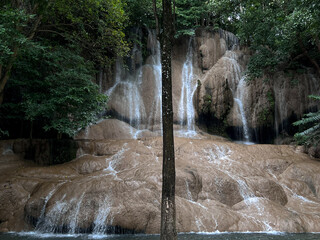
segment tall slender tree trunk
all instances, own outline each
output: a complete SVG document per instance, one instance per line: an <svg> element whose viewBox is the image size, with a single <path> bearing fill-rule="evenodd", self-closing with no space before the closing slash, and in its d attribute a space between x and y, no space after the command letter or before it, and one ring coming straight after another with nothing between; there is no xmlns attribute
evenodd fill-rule
<svg viewBox="0 0 320 240"><path fill-rule="evenodd" d="M158 38L160 34L160 30L158 16L157 11L156 0L151 1L153 2L153 11L155 19L156 27L156 32Z"/></svg>
<svg viewBox="0 0 320 240"><path fill-rule="evenodd" d="M4 94L4 90L8 80L9 80L10 75L15 59L16 61L18 51L18 47L16 46L14 46L13 51L13 53L6 68L3 67L3 65L0 65L0 106L3 102Z"/></svg>
<svg viewBox="0 0 320 240"><path fill-rule="evenodd" d="M174 32L172 9L172 5L171 0L162 0L163 8L163 32L161 36L161 48L162 52L161 56L162 70L162 112L163 134L163 158L162 181L162 192L161 215L161 227L160 240L172 240L177 239L176 224L175 192L175 163L174 146L173 123L172 93L171 55Z"/></svg>

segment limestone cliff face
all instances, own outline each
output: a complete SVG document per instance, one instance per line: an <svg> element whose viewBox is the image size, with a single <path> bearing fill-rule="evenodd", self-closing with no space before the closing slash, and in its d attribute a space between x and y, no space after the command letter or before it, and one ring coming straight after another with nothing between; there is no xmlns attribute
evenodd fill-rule
<svg viewBox="0 0 320 240"><path fill-rule="evenodd" d="M244 139L257 142L267 142L280 135L293 134L292 122L311 110L315 110L320 108L319 104L311 102L307 96L311 94L319 94L320 90L319 78L309 69L304 69L299 72L278 72L271 76L265 76L249 83L245 78L246 66L250 58L249 50L240 49L239 41L235 35L227 31L204 28L199 28L193 37L184 36L176 40L172 54L173 80L173 99L174 121L182 129L194 130L195 123L206 126L213 129L221 127L223 133L227 131L232 138L239 139ZM154 31L140 30L136 34L146 41L145 46L146 50L141 49L141 46L135 45L132 51L132 57L126 67L120 58L116 64L114 79L103 86L108 86L106 92L109 97L108 110L117 118L125 121L138 130L148 130L155 131L161 129L161 71L159 43L156 38ZM144 59L141 52L145 54Z"/></svg>
<svg viewBox="0 0 320 240"><path fill-rule="evenodd" d="M292 122L302 117L303 114L312 110L314 111L320 108L319 103L310 101L308 95L314 94L317 95L320 91L319 77L310 69L304 69L299 72L278 72L271 76L266 76L251 82L245 81L245 70L250 57L249 52L245 49L240 49L238 45L238 40L233 34L221 30L216 32L205 29L199 29L196 36L197 44L195 51L198 56L197 66L203 71L200 79L201 85L196 97L197 101L195 104L197 111L197 116L203 116L205 121L214 121L223 125L227 128L231 129L231 136L238 139L243 139L243 135L244 118L246 122L248 134L250 141L265 142L280 135L293 134ZM237 134L237 129L240 130Z"/></svg>
<svg viewBox="0 0 320 240"><path fill-rule="evenodd" d="M162 142L160 137L135 140L101 140L79 141L78 157L69 163L47 167L33 166L20 155L14 152L13 141L0 142L0 231L25 231L60 232L127 233L134 232L159 233L160 221ZM211 137L201 139L175 138L176 175L177 231L182 232L249 231L320 232L320 208L320 163L301 153L298 148L282 145L242 145Z"/></svg>

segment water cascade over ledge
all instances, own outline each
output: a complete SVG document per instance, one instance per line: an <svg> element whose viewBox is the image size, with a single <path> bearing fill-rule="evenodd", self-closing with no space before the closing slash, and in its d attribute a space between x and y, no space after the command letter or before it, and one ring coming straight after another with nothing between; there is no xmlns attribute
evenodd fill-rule
<svg viewBox="0 0 320 240"><path fill-rule="evenodd" d="M147 43L146 43L148 51L150 54L143 65L142 48L135 41L131 55L131 61L128 67L124 64L123 59L118 59L116 63L115 80L114 84L106 91L106 95L109 96L109 102L108 106L111 111L115 111L118 118L130 124L135 130L131 132L132 137L135 138L142 132L146 130L161 131L162 126L161 117L162 108L161 107L161 59L160 45L154 30L148 30ZM138 42L142 42L142 33L141 29L137 29L136 34L138 37Z"/></svg>
<svg viewBox="0 0 320 240"><path fill-rule="evenodd" d="M275 138L279 136L293 135L292 123L308 111L316 111L320 105L311 101L307 96L311 94L317 94L320 90L318 78L308 70L292 79L291 74L277 73L270 79L266 76L247 83L244 75L251 54L244 49L240 49L237 37L231 33L223 30L215 31L201 28L194 36L190 37L185 36L178 39L173 49L172 65L173 77L173 105L176 136L196 137L199 126L203 129L201 123L208 127L204 130L220 135L227 135L234 140L249 144L253 142L259 143L272 143ZM130 59L118 59L115 65L114 81L104 84L101 73L96 81L102 86L109 86L105 91L109 98L108 106L110 115L130 125L122 127L130 129L130 138L138 138L142 136L157 136L161 134L161 60L160 45L154 30L144 29L136 29L134 34L138 37L133 44ZM90 137L90 133L83 137Z"/></svg>
<svg viewBox="0 0 320 240"><path fill-rule="evenodd" d="M235 102L238 106L238 113L241 117L243 133L243 139L245 144L251 144L250 139L249 131L247 122L246 113L244 109L244 105L246 98L245 92L246 90L246 81L245 83L246 77L244 76L242 76L239 81L237 87L236 93L234 97L234 100Z"/></svg>
<svg viewBox="0 0 320 240"><path fill-rule="evenodd" d="M45 233L66 233L70 234L85 233L101 234L118 233L159 233L161 200L161 163L162 141L161 136L143 139L79 141L78 157L71 162L50 167L26 167L29 162L20 160L16 152L19 142L0 142L0 150L8 151L8 147L15 146L10 155L13 160L4 169L0 169L0 183L2 187L0 193L1 218L0 231L35 231ZM233 143L219 138L211 139L176 138L176 185L177 227L179 232L206 232L271 231L294 232L320 232L320 182L319 176L320 164L293 146L279 145L246 145Z"/></svg>
<svg viewBox="0 0 320 240"><path fill-rule="evenodd" d="M259 83L246 83L244 73L246 55L238 49L233 49L237 39L230 33L219 31L182 39L180 48L176 48L173 55L173 102L175 109L176 130L187 134L175 137L177 226L178 232L245 232L249 231L320 232L320 167L319 163L302 152L300 147L285 145L250 145L238 144L219 137L203 134L199 138L192 135L196 130L197 118L201 111L205 110L223 123L240 128L238 137L246 142L252 141L253 135L252 127L260 105L269 106L264 96L274 97L275 103L272 110L277 109L279 97L282 91L277 92L265 84L261 90ZM160 48L154 31L144 31L147 37L143 37L143 31L137 29L135 33L148 49L142 55L141 45L133 45L132 59L118 59L115 68L116 72L114 80L105 93L110 97L108 105L118 119L108 119L91 126L77 142L77 156L72 162L48 167L26 167L31 163L22 159L29 141L13 140L0 142L0 161L4 167L0 169L0 231L34 231L50 233L91 233L99 235L113 233L159 233L161 205L162 138L152 133L161 133L161 79ZM300 97L311 88L301 84L298 92ZM38 149L43 154L46 143L42 143ZM260 89L255 99L253 88ZM274 88L287 84L279 81ZM290 109L289 105L282 105L284 109Z"/></svg>
<svg viewBox="0 0 320 240"><path fill-rule="evenodd" d="M181 78L182 84L179 103L178 108L178 118L180 125L180 130L178 134L180 136L196 136L195 127L195 119L194 98L195 92L197 88L197 80L193 68L193 38L190 38L188 45L187 51L186 58L185 62L183 64Z"/></svg>

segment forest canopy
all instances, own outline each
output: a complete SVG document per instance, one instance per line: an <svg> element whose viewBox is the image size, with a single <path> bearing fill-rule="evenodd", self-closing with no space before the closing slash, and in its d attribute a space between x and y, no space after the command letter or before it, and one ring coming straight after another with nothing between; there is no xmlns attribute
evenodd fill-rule
<svg viewBox="0 0 320 240"><path fill-rule="evenodd" d="M72 137L77 130L96 120L99 114L105 106L106 96L99 93L98 86L92 82L96 69L110 66L116 57L124 55L129 49L125 37L124 30L127 23L127 16L124 11L124 3L119 0L51 0L45 1L19 0L1 1L0 10L0 105L1 109L0 118L3 127L13 120L22 121L29 121L32 127L34 120L47 131L51 129L55 130L59 135L64 134ZM1 134L8 134L3 129Z"/></svg>

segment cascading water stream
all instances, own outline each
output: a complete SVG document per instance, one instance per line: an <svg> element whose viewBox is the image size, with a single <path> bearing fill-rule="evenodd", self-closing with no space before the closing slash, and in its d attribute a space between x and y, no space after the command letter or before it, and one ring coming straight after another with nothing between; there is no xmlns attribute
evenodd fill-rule
<svg viewBox="0 0 320 240"><path fill-rule="evenodd" d="M250 134L247 119L245 108L246 98L247 97L246 92L246 76L241 77L242 73L242 70L240 65L237 60L237 55L235 52L231 51L227 51L224 56L228 61L230 65L231 78L230 87L231 91L233 95L234 103L234 107L237 106L236 111L236 118L241 121L242 125L242 137L241 137L243 141L238 141L245 144L253 144L250 140ZM225 79L228 79L227 75Z"/></svg>
<svg viewBox="0 0 320 240"><path fill-rule="evenodd" d="M194 75L193 64L193 38L190 38L185 62L184 62L182 70L182 77L181 79L182 83L180 99L178 113L178 117L180 124L180 129L187 132L183 135L191 136L195 135L195 110L193 104L193 97L195 92L197 88L197 82Z"/></svg>
<svg viewBox="0 0 320 240"><path fill-rule="evenodd" d="M265 214L265 210L263 206L260 202L260 199L254 193L247 184L244 178L233 173L232 169L234 168L234 163L238 162L230 157L232 153L228 146L221 145L223 146L214 145L214 148L209 150L210 151L204 150L207 155L208 163L210 164L214 164L220 171L224 173L232 179L236 181L238 185L239 192L244 201L244 203L248 206L252 205L256 210L259 215ZM260 223L264 226L266 231L271 231L273 230L269 223L269 222L256 219L248 214L242 213L243 217L251 219L255 222Z"/></svg>
<svg viewBox="0 0 320 240"><path fill-rule="evenodd" d="M147 123L148 123L147 128L148 129L153 130L154 124L154 123L158 121L160 125L160 129L162 133L162 77L161 54L160 46L160 42L157 39L156 35L156 31L148 30L148 45L150 46L151 54L151 62L150 64L152 68L153 72L154 79L153 80L155 84L155 93L151 109L151 112L147 114L149 115Z"/></svg>
<svg viewBox="0 0 320 240"><path fill-rule="evenodd" d="M243 133L244 139L246 143L249 143L250 141L249 131L247 122L244 108L243 103L245 96L245 76L243 76L240 80L237 87L236 96L235 94L234 100L237 104L238 105L242 123L243 129Z"/></svg>
<svg viewBox="0 0 320 240"><path fill-rule="evenodd" d="M154 130L156 125L160 127L156 128L161 130L161 114L162 114L161 101L162 94L161 89L161 59L160 44L156 37L156 33L152 30L148 30L148 49L151 54L147 59L144 66L141 48L137 43L134 43L131 60L129 66L130 70L127 70L123 62L124 60L119 58L116 63L116 67L115 82L113 86L107 90L105 94L109 96L109 105L116 107L118 116L127 122L132 126L138 130L136 131L131 130L131 134L133 138L137 138L140 132L146 130ZM152 86L153 96L147 100L145 98L144 85ZM142 42L142 33L141 29L137 29L135 35L139 37L137 42ZM148 75L148 69L151 69L151 74Z"/></svg>
<svg viewBox="0 0 320 240"><path fill-rule="evenodd" d="M113 86L109 89L105 93L109 98L115 102L121 102L122 106L123 106L119 115L123 115L131 126L133 126L138 130L142 128L141 124L146 115L144 105L140 91L141 86L142 82L142 52L135 42L132 50L132 54L131 69L133 71L127 71L122 59L118 58L116 62L116 71L115 82ZM135 34L141 42L142 35L141 30L137 29ZM120 97L116 90L120 91L118 90L121 89L121 93ZM131 133L133 136L134 134L132 131ZM136 63L136 58L138 60Z"/></svg>

